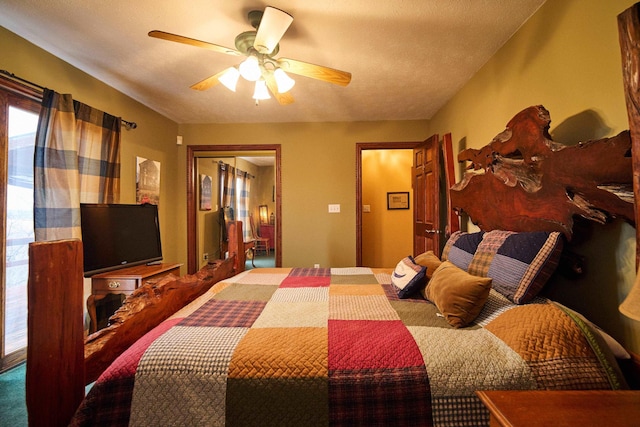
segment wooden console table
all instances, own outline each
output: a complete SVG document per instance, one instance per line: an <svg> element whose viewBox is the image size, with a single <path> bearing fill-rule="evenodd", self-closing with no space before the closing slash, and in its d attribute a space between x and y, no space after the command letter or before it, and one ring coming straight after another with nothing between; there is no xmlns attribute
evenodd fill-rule
<svg viewBox="0 0 640 427"><path fill-rule="evenodd" d="M490 412L490 427L576 426L580 427L611 426L637 426L640 419L640 391L626 390L622 391L595 390L591 391L481 391L475 392Z"/></svg>
<svg viewBox="0 0 640 427"><path fill-rule="evenodd" d="M104 273L97 274L91 277L92 288L92 292L87 301L87 308L91 323L90 324L89 333L94 333L97 329L98 322L96 310L96 302L111 294L120 294L129 295L137 288L145 284L157 282L165 276L169 274L173 274L179 277L181 264L160 263L162 264L142 265L128 267Z"/></svg>

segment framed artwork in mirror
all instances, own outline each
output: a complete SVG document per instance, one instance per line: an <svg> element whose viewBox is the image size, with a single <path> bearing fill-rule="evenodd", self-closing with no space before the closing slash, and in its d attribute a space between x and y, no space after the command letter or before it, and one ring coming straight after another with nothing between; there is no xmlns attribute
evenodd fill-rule
<svg viewBox="0 0 640 427"><path fill-rule="evenodd" d="M211 210L212 185L212 178L205 174L200 174L200 210Z"/></svg>

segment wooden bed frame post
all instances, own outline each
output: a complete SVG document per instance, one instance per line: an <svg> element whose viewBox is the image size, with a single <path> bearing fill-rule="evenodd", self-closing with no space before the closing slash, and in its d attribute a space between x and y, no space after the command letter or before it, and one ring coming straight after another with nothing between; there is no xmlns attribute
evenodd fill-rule
<svg viewBox="0 0 640 427"><path fill-rule="evenodd" d="M227 221L228 241L228 245L229 259L234 255L236 256L235 267L236 272L244 271L246 258L243 231L243 225L242 221Z"/></svg>
<svg viewBox="0 0 640 427"><path fill-rule="evenodd" d="M640 71L640 48L638 44L640 37L640 3L636 3L618 16L619 41L621 49L623 80L632 146L633 158L633 181L635 209L636 239L637 243L636 252L636 270L640 264L640 210L638 204L640 197L640 79L638 75Z"/></svg>
<svg viewBox="0 0 640 427"><path fill-rule="evenodd" d="M60 241L31 243L29 247L28 318L28 341L26 375L26 398L29 426L67 426L84 396L84 345L83 308L83 264L82 245L79 240L62 240Z"/></svg>

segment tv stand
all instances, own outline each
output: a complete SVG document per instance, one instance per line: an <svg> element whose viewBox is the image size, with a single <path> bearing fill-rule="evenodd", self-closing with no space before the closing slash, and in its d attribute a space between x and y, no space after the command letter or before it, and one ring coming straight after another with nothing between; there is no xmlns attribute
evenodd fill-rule
<svg viewBox="0 0 640 427"><path fill-rule="evenodd" d="M128 267L104 273L97 274L91 277L92 292L87 301L87 308L90 319L89 333L97 332L98 327L98 323L96 307L96 303L111 294L119 294L130 295L137 288L145 284L157 282L165 276L171 274L179 277L181 264L161 263L152 263Z"/></svg>

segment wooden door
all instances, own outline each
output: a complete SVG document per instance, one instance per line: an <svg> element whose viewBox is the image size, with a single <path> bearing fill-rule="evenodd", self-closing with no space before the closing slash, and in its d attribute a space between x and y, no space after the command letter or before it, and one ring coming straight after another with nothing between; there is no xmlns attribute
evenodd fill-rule
<svg viewBox="0 0 640 427"><path fill-rule="evenodd" d="M414 224L414 256L431 250L439 257L440 251L441 227L439 205L440 195L440 163L441 165L438 134L431 136L420 145L413 149L414 161L412 169L413 180Z"/></svg>

